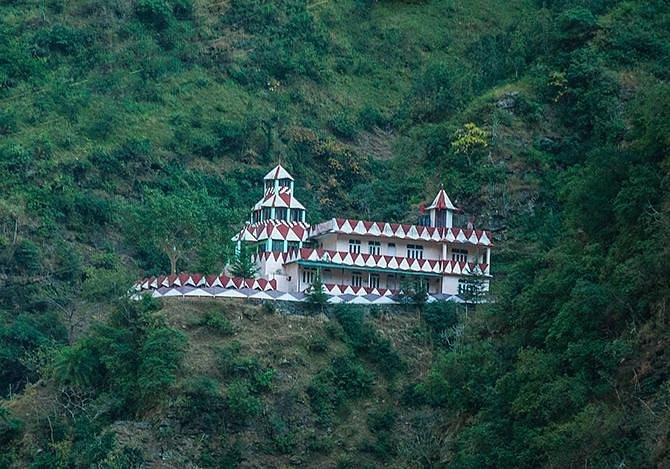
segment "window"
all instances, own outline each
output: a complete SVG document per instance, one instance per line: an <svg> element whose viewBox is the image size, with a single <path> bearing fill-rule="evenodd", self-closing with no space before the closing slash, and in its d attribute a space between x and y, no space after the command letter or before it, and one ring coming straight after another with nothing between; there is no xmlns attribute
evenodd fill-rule
<svg viewBox="0 0 670 469"><path fill-rule="evenodd" d="M290 179L280 179L279 182L279 186L282 187L290 187L291 182Z"/></svg>
<svg viewBox="0 0 670 469"><path fill-rule="evenodd" d="M259 243L256 248L256 252L259 253L265 252L265 244L263 243Z"/></svg>
<svg viewBox="0 0 670 469"><path fill-rule="evenodd" d="M458 282L458 293L459 295L466 294L471 294L473 291L473 286L468 280L464 279L459 279Z"/></svg>
<svg viewBox="0 0 670 469"><path fill-rule="evenodd" d="M288 216L287 208L280 207L275 209L275 218L279 220L287 220Z"/></svg>
<svg viewBox="0 0 670 469"><path fill-rule="evenodd" d="M381 243L377 241L370 241L368 244L368 253L371 254L376 255L380 255L381 253Z"/></svg>
<svg viewBox="0 0 670 469"><path fill-rule="evenodd" d="M302 216L301 212L303 212L299 209L292 209L291 212L291 221L302 221Z"/></svg>
<svg viewBox="0 0 670 469"><path fill-rule="evenodd" d="M262 220L269 220L271 217L271 208L267 207L266 207L262 209Z"/></svg>
<svg viewBox="0 0 670 469"><path fill-rule="evenodd" d="M429 283L428 279L420 277L416 279L415 280L414 285L415 291L423 291L428 292L429 290Z"/></svg>
<svg viewBox="0 0 670 469"><path fill-rule="evenodd" d="M417 218L417 225L420 226L431 226L431 224L430 215L424 215Z"/></svg>
<svg viewBox="0 0 670 469"><path fill-rule="evenodd" d="M370 273L369 278L369 287L372 288L379 288L379 284L380 278L379 274Z"/></svg>
<svg viewBox="0 0 670 469"><path fill-rule="evenodd" d="M453 261L462 262L466 262L467 260L468 255L468 251L465 249L452 249L452 259Z"/></svg>
<svg viewBox="0 0 670 469"><path fill-rule="evenodd" d="M388 243L387 250L387 255L394 256L396 255L396 247L395 243Z"/></svg>
<svg viewBox="0 0 670 469"><path fill-rule="evenodd" d="M300 242L298 241L288 241L287 246L287 248L290 252L290 250L299 249L300 245Z"/></svg>
<svg viewBox="0 0 670 469"><path fill-rule="evenodd" d="M302 280L303 284L312 284L314 281L316 277L316 269L314 268L305 268L302 272Z"/></svg>
<svg viewBox="0 0 670 469"><path fill-rule="evenodd" d="M351 282L352 286L356 287L360 287L362 284L362 276L360 272L352 272L352 278Z"/></svg>
<svg viewBox="0 0 670 469"><path fill-rule="evenodd" d="M423 246L419 245L414 245L408 244L407 247L407 257L411 259L423 259Z"/></svg>
<svg viewBox="0 0 670 469"><path fill-rule="evenodd" d="M438 227L446 227L447 225L447 211L445 210L436 210L435 219L435 226Z"/></svg>
<svg viewBox="0 0 670 469"><path fill-rule="evenodd" d="M360 253L361 249L361 241L359 240L350 239L349 242L349 252L352 253Z"/></svg>
<svg viewBox="0 0 670 469"><path fill-rule="evenodd" d="M274 181L270 180L267 180L265 184L265 186L266 190L267 190L274 187Z"/></svg>
<svg viewBox="0 0 670 469"><path fill-rule="evenodd" d="M283 252L284 250L284 241L282 240L272 240L272 248L271 250L275 252Z"/></svg>
<svg viewBox="0 0 670 469"><path fill-rule="evenodd" d="M387 274L386 284L386 288L389 289L395 289L397 288L397 284L396 277L394 274L389 274L388 276Z"/></svg>

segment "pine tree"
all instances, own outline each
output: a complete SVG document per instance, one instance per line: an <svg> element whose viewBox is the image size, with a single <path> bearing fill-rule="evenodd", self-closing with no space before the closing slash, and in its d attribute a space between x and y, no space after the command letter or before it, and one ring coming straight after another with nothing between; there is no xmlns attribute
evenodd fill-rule
<svg viewBox="0 0 670 469"><path fill-rule="evenodd" d="M316 308L321 312L323 312L325 306L328 302L328 296L325 291L324 287L321 280L321 272L322 271L318 270L310 287L306 294L306 302L312 305Z"/></svg>
<svg viewBox="0 0 670 469"><path fill-rule="evenodd" d="M237 253L230 269L231 274L236 277L247 278L254 278L257 273L257 268L251 256L248 252L244 243L242 243L240 249Z"/></svg>

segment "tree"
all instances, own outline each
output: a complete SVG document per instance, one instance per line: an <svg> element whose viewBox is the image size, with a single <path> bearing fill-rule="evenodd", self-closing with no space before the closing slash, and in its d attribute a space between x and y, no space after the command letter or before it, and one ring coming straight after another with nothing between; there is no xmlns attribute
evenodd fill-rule
<svg viewBox="0 0 670 469"><path fill-rule="evenodd" d="M486 280L485 276L479 267L476 264L468 276L463 279L465 284L461 294L464 300L475 305L483 301L486 293Z"/></svg>
<svg viewBox="0 0 670 469"><path fill-rule="evenodd" d="M230 271L233 276L245 278L255 278L258 269L247 249L245 244L241 243L240 250L236 253L234 261L230 267Z"/></svg>
<svg viewBox="0 0 670 469"><path fill-rule="evenodd" d="M454 137L451 143L453 151L457 154L465 155L469 165L472 165L472 157L482 150L488 147L490 136L489 132L477 126L471 122L466 124L455 132Z"/></svg>
<svg viewBox="0 0 670 469"><path fill-rule="evenodd" d="M306 301L317 309L321 312L323 312L323 310L328 301L328 296L325 292L321 279L321 270L319 269L316 274L313 281L310 286L309 290L306 294Z"/></svg>
<svg viewBox="0 0 670 469"><path fill-rule="evenodd" d="M170 264L170 271L172 275L176 274L178 260L187 259L195 244L196 239L201 233L205 226L205 218L201 204L186 196L180 196L172 194L167 195L157 191L151 191L146 195L145 204L137 210L134 224L141 242L149 242L159 249L168 257Z"/></svg>

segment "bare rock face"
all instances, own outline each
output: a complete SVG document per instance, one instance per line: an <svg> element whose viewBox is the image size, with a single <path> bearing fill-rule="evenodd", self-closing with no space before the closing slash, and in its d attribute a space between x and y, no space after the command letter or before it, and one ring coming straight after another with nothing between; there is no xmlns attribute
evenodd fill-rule
<svg viewBox="0 0 670 469"><path fill-rule="evenodd" d="M496 102L496 106L501 109L509 110L513 110L517 104L517 100L519 96L519 92L508 92L500 99Z"/></svg>

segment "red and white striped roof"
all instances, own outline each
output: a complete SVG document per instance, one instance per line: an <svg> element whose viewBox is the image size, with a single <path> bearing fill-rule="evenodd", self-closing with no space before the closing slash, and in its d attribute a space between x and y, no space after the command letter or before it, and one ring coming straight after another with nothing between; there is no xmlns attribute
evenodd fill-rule
<svg viewBox="0 0 670 469"><path fill-rule="evenodd" d="M255 204L253 211L261 210L264 207L277 207L301 209L304 210L305 208L293 195L289 187L279 187L276 193L273 187L266 189L264 197Z"/></svg>
<svg viewBox="0 0 670 469"><path fill-rule="evenodd" d="M431 210L436 209L440 210L445 209L452 210L456 210L456 207L452 203L444 189L440 189L440 190L430 206L427 207L427 210Z"/></svg>
<svg viewBox="0 0 670 469"><path fill-rule="evenodd" d="M236 235L232 239L232 241L244 241L255 242L268 239L294 241L304 241L307 239L309 224L304 222L296 221L277 220L271 219L247 225Z"/></svg>
<svg viewBox="0 0 670 469"><path fill-rule="evenodd" d="M303 248L290 251L283 256L286 264L299 261L326 263L334 266L382 269L386 270L414 272L418 273L448 275L467 275L472 273L477 266L483 275L490 275L489 264L479 264L447 260L415 259L402 257L359 253L354 253L320 249L313 249Z"/></svg>
<svg viewBox="0 0 670 469"><path fill-rule="evenodd" d="M133 288L137 291L148 290L154 290L160 288L182 287L189 286L199 288L208 288L215 287L240 289L247 288L264 291L276 290L276 280L269 280L261 278L255 279L245 279L238 277L229 277L225 275L210 275L206 276L201 274L180 273L179 275L165 275L148 277L136 283Z"/></svg>
<svg viewBox="0 0 670 469"><path fill-rule="evenodd" d="M294 180L290 173L279 164L276 166L264 176L264 180L268 180L287 179Z"/></svg>
<svg viewBox="0 0 670 469"><path fill-rule="evenodd" d="M365 221L349 219L334 218L310 228L309 237L314 237L330 233L337 233L390 238L405 240L414 240L444 242L491 246L492 242L490 234L482 230L471 230L459 228L433 227L404 224Z"/></svg>

